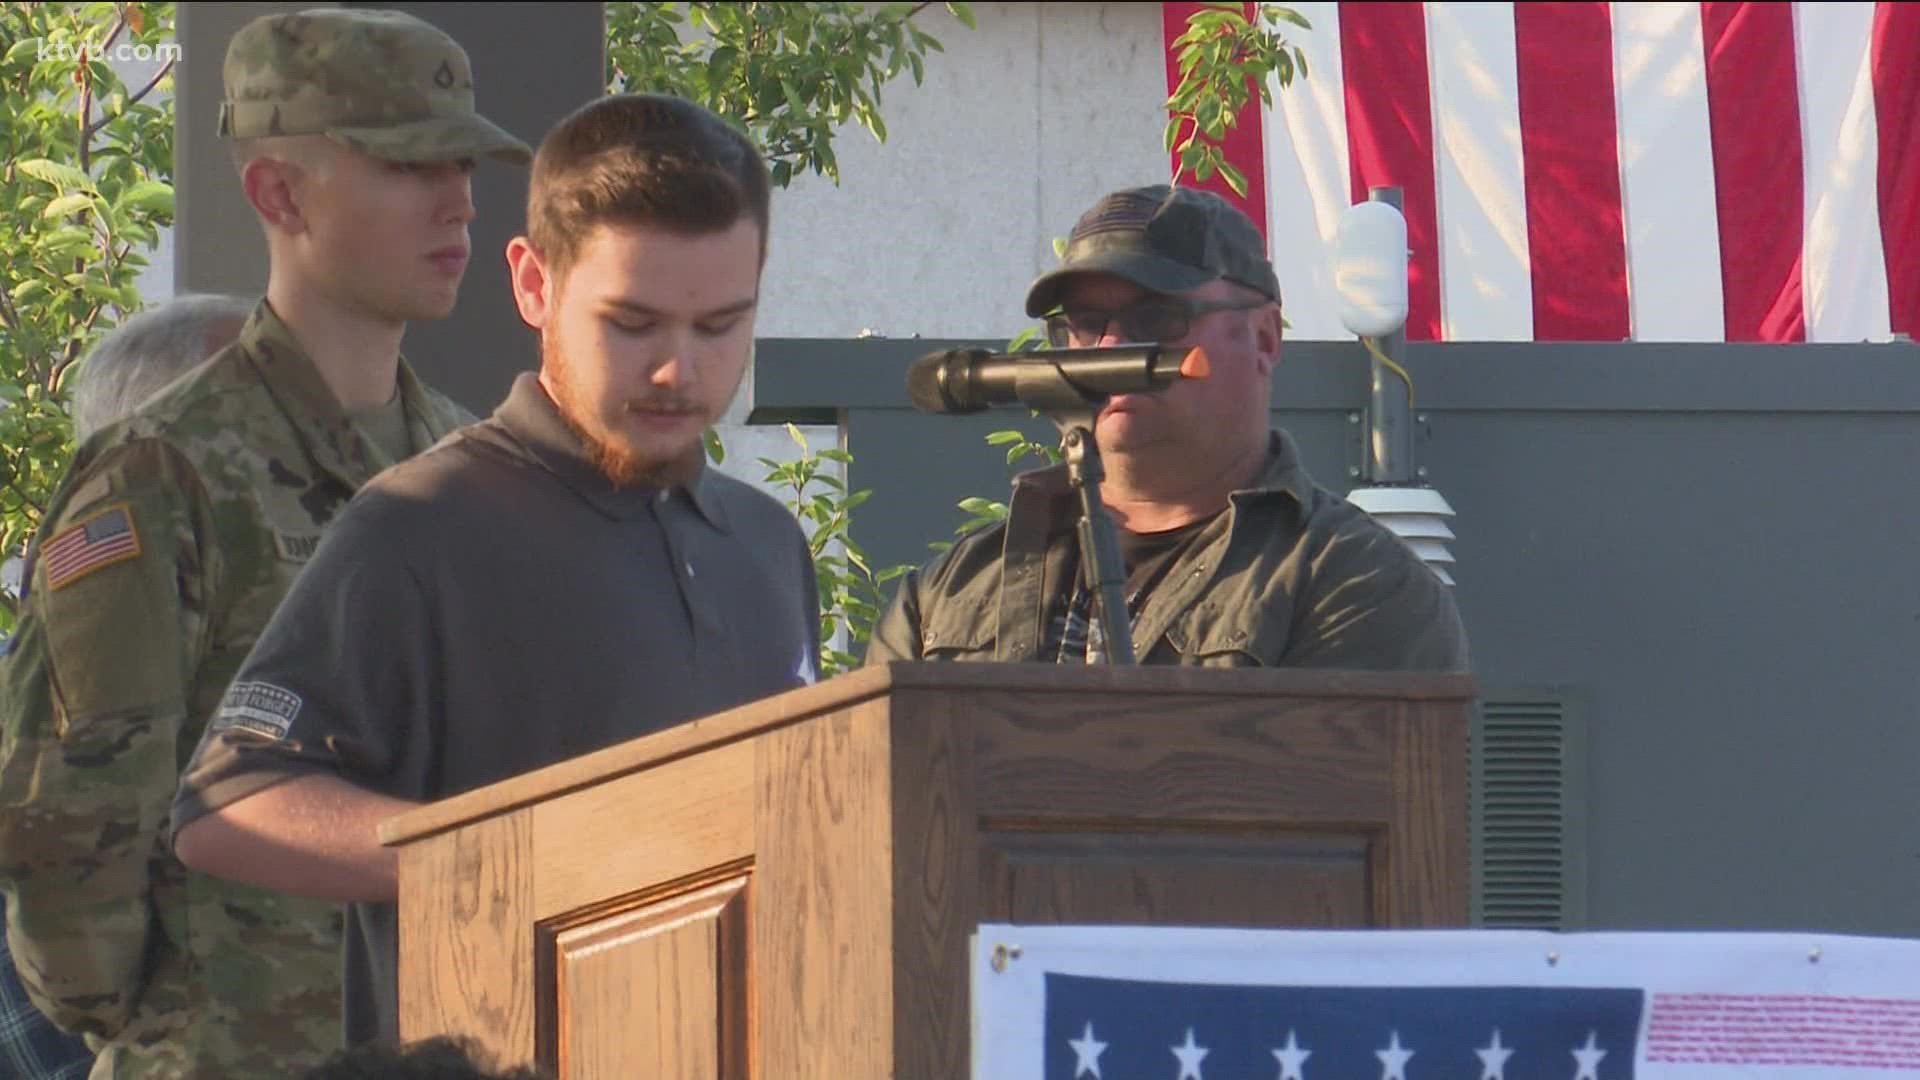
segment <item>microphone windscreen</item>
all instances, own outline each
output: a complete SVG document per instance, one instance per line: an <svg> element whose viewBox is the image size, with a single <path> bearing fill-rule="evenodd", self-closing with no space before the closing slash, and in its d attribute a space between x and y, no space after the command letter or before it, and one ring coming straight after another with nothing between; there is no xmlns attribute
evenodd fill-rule
<svg viewBox="0 0 1920 1080"><path fill-rule="evenodd" d="M924 356L910 366L906 380L909 399L916 409L924 412L946 414L965 414L983 411L988 407L982 403L956 399L955 393L966 393L967 380L972 377L975 362L993 355L981 349L953 349Z"/></svg>
<svg viewBox="0 0 1920 1080"><path fill-rule="evenodd" d="M940 390L941 368L951 353L934 353L922 357L913 363L907 372L906 387L911 404L920 412L941 413L949 410Z"/></svg>

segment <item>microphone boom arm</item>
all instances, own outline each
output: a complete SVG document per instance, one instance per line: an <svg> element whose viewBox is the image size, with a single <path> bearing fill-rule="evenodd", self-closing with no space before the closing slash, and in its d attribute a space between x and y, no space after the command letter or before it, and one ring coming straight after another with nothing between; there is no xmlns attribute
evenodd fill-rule
<svg viewBox="0 0 1920 1080"><path fill-rule="evenodd" d="M1107 395L1081 389L1062 378L1022 380L1019 390L1022 401L1048 416L1062 432L1061 446L1071 484L1078 494L1081 514L1076 527L1080 545L1082 575L1095 601L1095 615L1099 621L1107 663L1117 666L1137 665L1124 589L1125 568L1120 555L1116 529L1100 495L1104 470L1094 430L1099 413L1106 403Z"/></svg>

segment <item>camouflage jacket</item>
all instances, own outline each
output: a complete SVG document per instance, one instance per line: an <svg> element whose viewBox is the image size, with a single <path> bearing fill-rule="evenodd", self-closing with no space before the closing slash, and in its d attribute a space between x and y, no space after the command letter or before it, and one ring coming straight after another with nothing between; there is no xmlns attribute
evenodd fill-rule
<svg viewBox="0 0 1920 1080"><path fill-rule="evenodd" d="M7 933L23 980L37 1004L62 1027L85 1033L100 1055L93 1077L258 1077L291 1075L340 1046L340 912L337 906L278 895L186 871L170 854L165 831L179 776L236 669L330 522L361 485L391 462L348 418L283 323L262 302L236 342L82 445L28 552L22 617L0 680L0 884L11 899ZM398 377L414 453L474 418L419 382L403 360Z"/></svg>
<svg viewBox="0 0 1920 1080"><path fill-rule="evenodd" d="M1266 469L1250 488L1231 493L1228 509L1207 525L1145 597L1131 624L1137 663L1222 667L1303 667L1387 670L1467 671L1469 662L1465 632L1450 591L1407 545L1370 515L1313 483L1288 435L1275 430ZM1062 465L1018 476L1005 521L971 532L938 558L901 578L899 589L875 626L866 659L870 665L896 660L1038 661L1050 604L1067 587L1077 541L1078 499Z"/></svg>

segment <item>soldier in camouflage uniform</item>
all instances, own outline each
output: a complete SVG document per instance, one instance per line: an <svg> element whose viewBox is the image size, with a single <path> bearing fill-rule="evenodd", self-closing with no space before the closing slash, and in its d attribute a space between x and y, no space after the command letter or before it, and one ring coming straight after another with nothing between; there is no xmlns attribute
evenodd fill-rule
<svg viewBox="0 0 1920 1080"><path fill-rule="evenodd" d="M0 878L11 903L7 931L22 977L40 1008L99 1051L92 1077L283 1077L316 1064L341 1045L340 910L188 872L167 849L164 832L179 776L228 682L332 519L373 474L428 447L474 417L418 380L398 349L407 322L449 315L467 259L471 163L483 155L527 164L529 148L475 113L469 60L451 37L399 12L342 9L261 18L236 34L226 58L222 134L234 139L244 187L266 232L272 268L267 292L236 341L124 419L84 440L29 550L23 617L0 676Z"/></svg>

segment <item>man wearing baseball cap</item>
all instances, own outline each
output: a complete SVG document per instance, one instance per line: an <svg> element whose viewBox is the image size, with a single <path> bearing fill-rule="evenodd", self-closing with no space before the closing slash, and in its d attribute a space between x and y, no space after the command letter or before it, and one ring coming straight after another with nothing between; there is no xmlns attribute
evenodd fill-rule
<svg viewBox="0 0 1920 1080"><path fill-rule="evenodd" d="M472 414L420 382L399 350L407 323L449 315L470 256L471 170L480 157L528 163L530 149L476 112L474 78L464 49L436 27L399 12L341 8L265 17L246 25L229 44L220 131L232 144L244 191L264 232L271 266L264 297L235 341L120 421L84 440L28 552L26 601L11 654L0 662L0 885L11 900L7 934L24 982L43 1012L97 1051L93 1078L249 1078L296 1075L341 1046L341 912L334 906L249 888L185 870L166 846L165 829L179 774L238 665L336 515L370 477L473 420Z"/></svg>
<svg viewBox="0 0 1920 1080"><path fill-rule="evenodd" d="M1368 515L1313 482L1289 434L1271 425L1271 374L1280 360L1283 325L1278 283L1259 231L1238 208L1210 192L1159 185L1114 192L1100 199L1074 226L1061 265L1035 279L1026 298L1027 315L1045 318L1050 344L1076 348L1152 343L1205 350L1206 377L1181 379L1159 392L1116 395L1099 412L1094 431L1104 467L1103 500L1114 521L1126 572L1124 590L1137 662L1215 667L1291 667L1462 671L1469 666L1465 634L1450 592L1404 542ZM1015 482L1006 520L970 533L902 582L869 642L868 663L904 660L1094 663L1106 658L1075 532L1080 507L1063 465L1022 474Z"/></svg>

